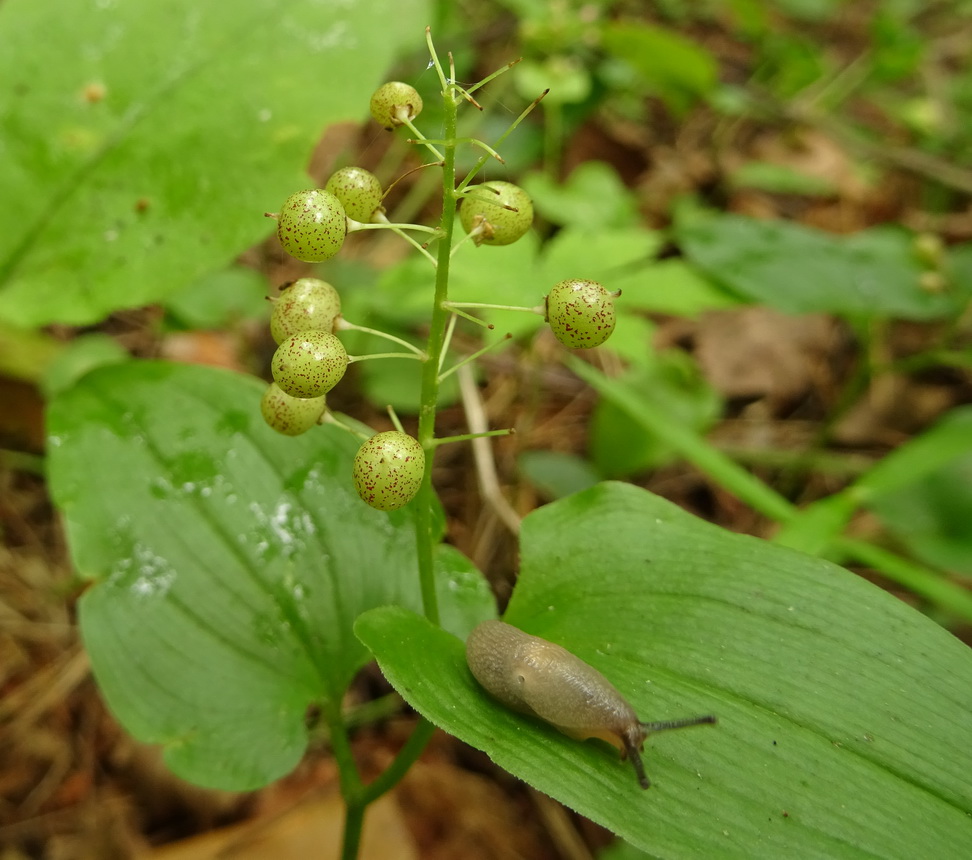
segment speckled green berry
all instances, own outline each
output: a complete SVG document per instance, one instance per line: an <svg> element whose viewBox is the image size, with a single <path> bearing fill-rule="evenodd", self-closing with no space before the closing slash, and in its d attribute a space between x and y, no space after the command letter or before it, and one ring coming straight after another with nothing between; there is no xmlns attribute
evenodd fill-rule
<svg viewBox="0 0 972 860"><path fill-rule="evenodd" d="M309 262L317 262L329 259L336 255L343 244L347 231L347 218L344 208L339 199L330 192L322 189L310 189L293 194L287 199L278 215L278 236L284 249L298 260Z"/></svg>
<svg viewBox="0 0 972 860"><path fill-rule="evenodd" d="M375 435L364 443L355 456L353 467L353 479L358 494L370 506L380 510L391 511L402 507L414 498L421 485L425 466L425 454L420 444L415 438L398 431L387 431Z"/></svg>
<svg viewBox="0 0 972 860"><path fill-rule="evenodd" d="M319 397L331 390L344 375L348 364L348 356L342 343L334 334L324 331L304 331L285 340L279 345L271 361L271 371L274 380L285 393L298 398L310 398Z"/></svg>
<svg viewBox="0 0 972 860"><path fill-rule="evenodd" d="M531 199L525 190L511 183L502 181L491 181L472 187L462 202L459 211L461 225L467 233L473 233L474 244L505 245L515 242L528 231L533 221L533 207Z"/></svg>
<svg viewBox="0 0 972 860"><path fill-rule="evenodd" d="M279 433L290 436L297 436L307 431L316 425L326 409L326 398L323 396L305 399L293 397L285 392L275 383L271 383L261 401L261 412L267 424Z"/></svg>
<svg viewBox="0 0 972 860"><path fill-rule="evenodd" d="M557 340L571 348L591 348L603 344L613 332L616 322L614 299L620 295L620 291L612 293L607 291L601 284L590 280L573 279L560 282L553 287L546 298L546 318Z"/></svg>
<svg viewBox="0 0 972 860"><path fill-rule="evenodd" d="M405 83L397 81L392 81L381 85L371 97L370 106L370 111L373 118L386 129L391 130L396 126L401 125L403 116L409 120L413 120L421 111L423 107L423 101L415 88Z"/></svg>
<svg viewBox="0 0 972 860"><path fill-rule="evenodd" d="M325 188L340 200L348 217L360 222L371 223L374 214L380 207L383 194L380 182L374 174L360 167L349 166L337 170L327 181Z"/></svg>
<svg viewBox="0 0 972 860"><path fill-rule="evenodd" d="M296 281L284 288L275 302L270 321L270 330L275 341L279 344L293 335L312 330L333 331L334 322L341 312L340 296L332 285L317 278L305 277Z"/></svg>

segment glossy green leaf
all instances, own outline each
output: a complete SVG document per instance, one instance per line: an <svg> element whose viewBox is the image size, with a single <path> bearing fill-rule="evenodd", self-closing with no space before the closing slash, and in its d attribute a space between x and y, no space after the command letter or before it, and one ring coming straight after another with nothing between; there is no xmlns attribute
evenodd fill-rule
<svg viewBox="0 0 972 860"><path fill-rule="evenodd" d="M185 0L125 0L60 3L56 0L9 0L0 6L0 74L6 94L0 105L0 184L10 205L0 208L0 317L27 326L52 322L91 323L116 310L155 301L229 262L243 249L273 232L264 213L310 182L304 171L312 147L327 123L365 117L371 92L401 44L421 47L426 19L423 0L377 0L362 4L333 0L237 0L231 6ZM395 27L376 27L375 21L393 17Z"/></svg>
<svg viewBox="0 0 972 860"><path fill-rule="evenodd" d="M401 608L380 608L362 616L355 628L398 690L434 723L489 754L499 765L658 857L873 857L898 858L963 856L972 838L972 651L915 610L868 583L827 562L704 523L658 497L630 485L606 484L541 508L523 520L522 569L505 621L565 646L603 672L630 700L644 720L714 713L720 724L652 736L644 754L653 788L641 791L629 766L600 743L572 741L546 725L507 710L483 694L466 668L462 642Z"/></svg>
<svg viewBox="0 0 972 860"><path fill-rule="evenodd" d="M972 285L957 280L947 291L935 292L922 287L922 276L927 272L913 247L913 236L893 228L874 228L843 238L791 222L759 220L736 215L710 215L688 219L678 224L677 238L687 259L710 277L742 296L789 313L827 312L867 318L874 316L921 320L951 316L969 297Z"/></svg>
<svg viewBox="0 0 972 860"><path fill-rule="evenodd" d="M96 371L51 404L49 415L49 472L52 494L64 516L72 558L80 573L94 582L79 601L80 626L99 686L121 723L140 740L164 744L166 760L176 773L199 784L238 790L256 787L284 774L298 762L306 743L304 713L311 702L338 704L353 676L369 657L352 633L353 620L364 609L391 603L420 607L413 525L408 509L388 514L371 509L356 496L349 473L358 441L345 431L326 425L297 438L282 437L264 425L258 406L264 383L224 371L161 363L133 362ZM439 554L440 598L451 629L461 632L495 611L483 577L452 549Z"/></svg>

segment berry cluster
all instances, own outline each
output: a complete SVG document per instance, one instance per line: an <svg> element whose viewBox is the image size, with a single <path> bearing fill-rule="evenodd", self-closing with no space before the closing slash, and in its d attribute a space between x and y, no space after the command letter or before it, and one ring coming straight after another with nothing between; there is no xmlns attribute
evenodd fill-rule
<svg viewBox="0 0 972 860"><path fill-rule="evenodd" d="M278 347L270 363L274 382L264 396L261 407L266 423L283 434L298 435L325 420L337 421L326 409L326 394L341 380L350 361L386 355L349 357L335 330L355 327L342 319L340 296L330 284L308 276L285 286L276 300L269 327ZM382 186L369 171L353 166L337 170L322 187L291 194L277 214L277 235L284 250L303 262L321 262L337 255L349 231L382 228L394 229L435 262L428 250L406 234L406 230L426 231L435 242L448 232L415 225L390 224L384 215ZM426 472L426 454L440 439L423 444L400 429L378 434L366 440L359 450L353 465L354 484L363 501L380 510L391 511L406 505L418 492ZM468 186L468 180L457 185L452 199L458 203L458 221L475 245L499 246L514 243L528 232L533 222L533 204L525 189L506 181L488 181ZM594 281L575 279L555 284L539 308L514 308L543 314L557 340L570 348L590 348L604 343L615 327L614 298L618 297ZM424 106L415 88L395 80L380 86L371 99L371 117L389 131L404 124L436 156L436 146L457 142L426 140L413 124ZM408 347L414 354L392 353L426 361L439 360L390 335L383 335ZM496 307L442 302L453 314L475 320L460 307ZM474 102L469 93L456 88L456 94ZM499 157L490 147L477 141L490 155Z"/></svg>

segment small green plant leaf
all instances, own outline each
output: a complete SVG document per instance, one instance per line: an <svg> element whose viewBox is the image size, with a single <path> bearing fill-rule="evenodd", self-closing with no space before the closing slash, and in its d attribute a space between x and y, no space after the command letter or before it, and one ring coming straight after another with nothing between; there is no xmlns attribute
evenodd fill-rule
<svg viewBox="0 0 972 860"><path fill-rule="evenodd" d="M552 499L560 498L588 488L598 483L601 477L595 467L587 461L575 455L556 451L535 450L525 451L518 456L517 463L526 478L545 496Z"/></svg>
<svg viewBox="0 0 972 860"><path fill-rule="evenodd" d="M709 93L716 85L717 67L715 59L705 48L676 32L659 27L635 22L615 22L606 25L602 31L603 46L610 54L625 61L635 69L650 94L659 96L675 110L684 111L694 102Z"/></svg>
<svg viewBox="0 0 972 860"><path fill-rule="evenodd" d="M523 177L522 185L532 198L536 211L552 223L596 231L612 227L629 227L638 224L637 198L625 185L614 169L604 162L588 161L575 168L563 183L559 184L547 173L536 171Z"/></svg>
<svg viewBox="0 0 972 860"><path fill-rule="evenodd" d="M368 653L352 634L353 619L367 608L392 603L420 607L413 521L407 509L389 514L371 509L356 496L350 468L360 441L344 430L325 425L297 438L282 437L265 426L258 409L265 383L223 371L162 363L132 362L95 371L52 402L49 413L49 471L52 494L64 514L72 558L81 575L94 581L78 602L81 629L97 680L113 712L137 739L164 745L167 762L177 774L200 784L234 790L255 788L289 771L298 761L306 745L305 711L312 702L338 704L355 673L368 661ZM461 634L496 611L483 578L457 551L442 549L438 559L440 602L448 626Z"/></svg>
<svg viewBox="0 0 972 860"><path fill-rule="evenodd" d="M638 309L680 316L695 317L706 311L738 306L741 300L680 259L670 258L653 263L643 268L639 282L625 290L623 297L623 307L631 311Z"/></svg>
<svg viewBox="0 0 972 860"><path fill-rule="evenodd" d="M970 284L955 279L936 291L922 287L922 278L927 272L914 249L912 235L894 228L874 228L843 238L791 222L758 220L737 215L704 215L679 221L676 234L687 259L710 277L743 297L791 313L829 312L864 318L890 316L905 319L924 320L951 316L969 297Z"/></svg>
<svg viewBox="0 0 972 860"><path fill-rule="evenodd" d="M521 574L504 620L524 630L561 644L606 674L646 721L714 713L720 724L649 737L644 764L655 785L645 793L614 751L595 742L576 743L545 724L506 710L480 690L465 665L463 643L402 608L379 608L360 617L356 628L397 690L434 723L490 755L499 765L658 857L870 857L963 856L972 837L972 722L972 651L940 627L885 592L832 564L746 536L729 534L636 487L611 482L543 507L523 520Z"/></svg>
<svg viewBox="0 0 972 860"><path fill-rule="evenodd" d="M0 114L5 132L0 138L0 184L14 205L0 207L0 317L27 327L56 321L79 324L97 321L112 311L153 302L231 261L245 248L273 232L263 212L277 209L291 193L308 184L304 166L322 127L337 120L363 117L369 94L401 43L425 23L422 0L347 3L336 0L236 0L229 16L222 5L191 0L63 4L53 0L4 3L0 9L0 76L8 90ZM394 11L395 28L373 26Z"/></svg>

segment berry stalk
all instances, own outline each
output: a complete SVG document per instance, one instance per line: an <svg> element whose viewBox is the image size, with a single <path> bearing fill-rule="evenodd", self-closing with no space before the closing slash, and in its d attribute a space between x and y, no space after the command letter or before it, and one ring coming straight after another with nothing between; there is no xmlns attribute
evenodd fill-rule
<svg viewBox="0 0 972 860"><path fill-rule="evenodd" d="M418 432L418 440L427 454L422 482L417 497L416 533L419 575L425 616L433 623L439 624L438 600L435 589L433 556L435 539L432 519L433 492L431 479L435 431L435 420L440 379L438 371L446 340L446 330L451 314L447 308L451 253L456 216L456 168L455 164L457 117L457 105L450 88L446 86L443 90L444 116L445 129L442 160L443 206L439 230L442 238L438 245L434 302L426 351L427 359L423 367Z"/></svg>

